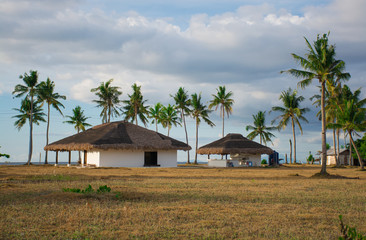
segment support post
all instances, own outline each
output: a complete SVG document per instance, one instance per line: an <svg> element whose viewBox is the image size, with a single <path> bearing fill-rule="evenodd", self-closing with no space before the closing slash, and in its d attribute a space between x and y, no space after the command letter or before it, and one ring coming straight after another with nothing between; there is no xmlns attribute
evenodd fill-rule
<svg viewBox="0 0 366 240"><path fill-rule="evenodd" d="M88 151L84 150L84 165L87 165L87 152Z"/></svg>
<svg viewBox="0 0 366 240"><path fill-rule="evenodd" d="M58 151L56 151L56 166L58 163Z"/></svg>
<svg viewBox="0 0 366 240"><path fill-rule="evenodd" d="M68 164L71 165L71 149L69 152L69 157Z"/></svg>
<svg viewBox="0 0 366 240"><path fill-rule="evenodd" d="M288 163L287 156L287 152L285 155L285 161L287 165Z"/></svg>

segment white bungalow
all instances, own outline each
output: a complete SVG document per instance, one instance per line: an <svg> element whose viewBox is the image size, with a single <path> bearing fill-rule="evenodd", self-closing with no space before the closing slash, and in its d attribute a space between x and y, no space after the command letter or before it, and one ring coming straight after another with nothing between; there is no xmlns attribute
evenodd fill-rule
<svg viewBox="0 0 366 240"><path fill-rule="evenodd" d="M349 162L350 154L349 149L340 149L339 156L339 161L340 165L356 165L354 164L354 160L351 155L351 162ZM334 149L331 149L327 150L327 165L335 165L336 163L336 154L334 153Z"/></svg>
<svg viewBox="0 0 366 240"><path fill-rule="evenodd" d="M71 151L83 151L83 165L93 165L97 167L177 167L177 150L191 150L190 146L182 142L159 133L133 124L125 121L119 121L117 122L107 123L95 126L85 131L49 144L44 148L45 150L56 151L56 164L58 161L58 151L69 151L69 162L70 164Z"/></svg>
<svg viewBox="0 0 366 240"><path fill-rule="evenodd" d="M197 154L208 154L208 166L213 167L242 167L261 166L261 154L272 154L274 151L268 147L262 145L246 138L239 134L230 133L224 137L218 140L203 146L198 149ZM225 159L210 159L211 154L225 155ZM230 155L230 159L227 159L227 155Z"/></svg>

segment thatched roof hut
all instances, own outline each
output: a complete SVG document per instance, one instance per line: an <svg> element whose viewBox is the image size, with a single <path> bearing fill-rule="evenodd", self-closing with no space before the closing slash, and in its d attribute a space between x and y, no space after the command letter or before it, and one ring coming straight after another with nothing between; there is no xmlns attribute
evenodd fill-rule
<svg viewBox="0 0 366 240"><path fill-rule="evenodd" d="M197 154L218 154L222 155L233 154L272 154L273 150L270 148L255 142L246 138L239 134L230 133L224 137L218 140L203 146L198 149Z"/></svg>
<svg viewBox="0 0 366 240"><path fill-rule="evenodd" d="M141 127L125 121L107 123L95 126L87 130L52 143L44 147L44 150L55 151L86 151L98 149L103 150L115 149L116 150L146 150L150 151L163 150L189 150L192 148L187 144L151 130Z"/></svg>

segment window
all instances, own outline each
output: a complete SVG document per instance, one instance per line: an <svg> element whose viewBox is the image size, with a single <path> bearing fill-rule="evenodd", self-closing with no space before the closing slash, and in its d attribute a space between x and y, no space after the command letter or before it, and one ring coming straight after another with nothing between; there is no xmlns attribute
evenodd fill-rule
<svg viewBox="0 0 366 240"><path fill-rule="evenodd" d="M161 166L157 164L158 160L157 162L157 152L145 152L144 159L144 166Z"/></svg>

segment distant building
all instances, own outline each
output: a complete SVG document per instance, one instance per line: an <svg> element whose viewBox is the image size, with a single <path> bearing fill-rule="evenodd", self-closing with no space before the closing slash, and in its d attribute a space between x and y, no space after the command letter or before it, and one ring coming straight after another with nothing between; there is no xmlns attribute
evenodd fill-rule
<svg viewBox="0 0 366 240"><path fill-rule="evenodd" d="M133 124L125 121L118 121L95 126L85 131L49 144L43 149L51 151L56 151L56 163L59 151L69 151L69 164L71 160L71 151L83 151L83 163L86 165L93 165L97 167L177 167L177 150L189 150L192 148L187 144L159 133Z"/></svg>
<svg viewBox="0 0 366 240"><path fill-rule="evenodd" d="M273 150L270 148L255 142L246 138L239 134L230 133L224 137L218 140L203 146L198 149L197 153L202 155L203 154L208 154L208 166L213 167L240 167L257 166L261 166L261 154L272 154ZM225 159L209 159L212 154L225 156ZM227 155L231 155L229 159L227 159Z"/></svg>
<svg viewBox="0 0 366 240"><path fill-rule="evenodd" d="M351 155L351 164L350 163L349 161L350 153L349 149L340 149L339 154L339 161L340 165L350 165L354 165L354 160ZM330 149L328 150L327 151L327 160L326 164L329 165L336 165L336 153L334 153L334 149Z"/></svg>

